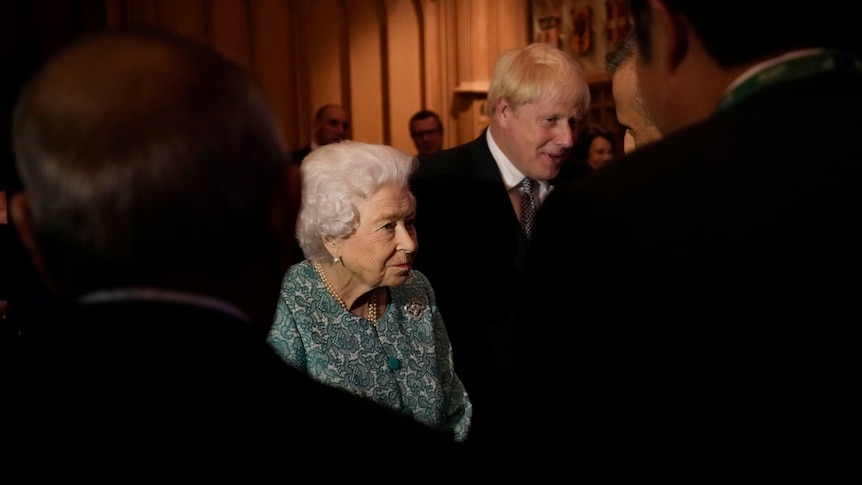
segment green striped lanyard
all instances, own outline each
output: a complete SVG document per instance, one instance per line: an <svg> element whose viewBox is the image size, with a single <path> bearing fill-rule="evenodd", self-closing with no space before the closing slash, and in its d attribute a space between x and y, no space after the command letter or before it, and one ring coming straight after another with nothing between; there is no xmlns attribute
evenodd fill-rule
<svg viewBox="0 0 862 485"><path fill-rule="evenodd" d="M725 95L719 104L717 111L721 111L733 105L766 87L789 81L810 77L829 72L862 72L862 63L854 54L844 51L828 51L794 59L774 65L754 75Z"/></svg>

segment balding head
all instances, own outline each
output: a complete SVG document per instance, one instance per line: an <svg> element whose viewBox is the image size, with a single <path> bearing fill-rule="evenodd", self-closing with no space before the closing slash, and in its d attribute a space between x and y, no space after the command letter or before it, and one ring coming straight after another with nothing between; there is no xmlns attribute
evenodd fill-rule
<svg viewBox="0 0 862 485"><path fill-rule="evenodd" d="M284 148L275 118L264 92L244 71L204 45L163 33L137 31L109 33L82 39L49 61L24 89L15 110L13 133L16 162L22 179L32 235L49 278L62 293L72 296L104 287L176 284L176 273L202 271L213 266L231 272L247 264L248 254L272 249L272 199L285 195Z"/></svg>
<svg viewBox="0 0 862 485"><path fill-rule="evenodd" d="M321 146L342 141L350 138L350 122L347 112L342 106L334 104L328 104L319 108L315 115L312 125L313 138L316 143Z"/></svg>

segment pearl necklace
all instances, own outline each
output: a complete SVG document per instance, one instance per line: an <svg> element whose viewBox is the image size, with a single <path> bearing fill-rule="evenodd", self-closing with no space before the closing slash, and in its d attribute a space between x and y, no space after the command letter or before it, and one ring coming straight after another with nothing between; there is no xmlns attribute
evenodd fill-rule
<svg viewBox="0 0 862 485"><path fill-rule="evenodd" d="M350 313L350 310L345 303L342 298L338 295L325 275L319 261L311 261L311 265L321 278L324 285L327 290L339 304L342 308ZM377 296L375 291L368 300L368 314L367 318L371 323L372 325L376 325L378 319Z"/></svg>

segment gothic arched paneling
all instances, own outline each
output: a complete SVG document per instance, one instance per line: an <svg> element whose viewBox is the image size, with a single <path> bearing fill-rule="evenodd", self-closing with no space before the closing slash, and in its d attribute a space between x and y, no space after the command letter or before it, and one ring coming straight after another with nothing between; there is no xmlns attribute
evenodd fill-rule
<svg viewBox="0 0 862 485"><path fill-rule="evenodd" d="M297 46L306 58L302 64L309 80L307 97L310 101L310 112L305 115L306 123L309 123L314 113L320 106L330 103L342 104L350 111L348 35L347 13L343 2L339 0L316 0L312 2L296 0L296 4L306 4L300 13L299 26L306 41ZM355 21L351 18L351 24Z"/></svg>
<svg viewBox="0 0 862 485"><path fill-rule="evenodd" d="M209 35L212 45L218 50L248 70L253 70L252 62L251 33L253 29L250 16L250 0L212 0L208 5L210 9L207 19L209 23Z"/></svg>
<svg viewBox="0 0 862 485"><path fill-rule="evenodd" d="M386 99L384 95L387 67L384 59L385 13L382 0L361 0L352 2L347 14L350 19L348 40L350 60L351 117L353 122L353 138L361 141L375 143L384 143L383 131L388 115L385 108Z"/></svg>
<svg viewBox="0 0 862 485"><path fill-rule="evenodd" d="M295 22L296 17L288 2L265 0L252 1L251 24L252 66L259 80L269 94L280 120L287 144L292 149L298 147L307 142L307 120L298 120L297 113L305 112L298 105L299 93L298 84L302 78L295 45L299 36L296 31ZM306 136L300 140L297 134L305 130Z"/></svg>
<svg viewBox="0 0 862 485"><path fill-rule="evenodd" d="M388 143L408 153L415 153L415 147L409 133L409 118L417 111L424 108L423 75L422 64L424 60L422 54L422 30L420 26L420 14L415 3L401 0L386 0L387 28L388 83L389 111L389 123L385 131L389 136L383 139Z"/></svg>
<svg viewBox="0 0 862 485"><path fill-rule="evenodd" d="M364 141L391 144L409 153L414 150L407 126L408 118L419 108L434 109L444 119L446 147L474 139L486 121L479 111L495 58L504 50L528 43L530 0L103 0L108 27L137 24L150 25L189 36L210 45L249 70L259 78L271 96L284 127L286 141L290 147L304 145L310 138L310 121L318 107L329 102L345 105L353 121L353 138Z"/></svg>
<svg viewBox="0 0 862 485"><path fill-rule="evenodd" d="M210 28L211 14L208 9L208 2L204 0L192 0L179 2L168 0L152 0L148 3L155 19L155 25L165 27L172 31L191 37L199 41L211 44Z"/></svg>

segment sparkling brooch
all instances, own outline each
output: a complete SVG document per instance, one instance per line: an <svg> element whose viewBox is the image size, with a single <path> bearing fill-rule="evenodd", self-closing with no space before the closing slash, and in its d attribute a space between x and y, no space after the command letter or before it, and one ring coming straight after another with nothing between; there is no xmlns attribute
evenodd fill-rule
<svg viewBox="0 0 862 485"><path fill-rule="evenodd" d="M411 315L415 318L420 318L424 312L424 308L420 301L414 298L410 300L405 304L403 308L404 312Z"/></svg>

